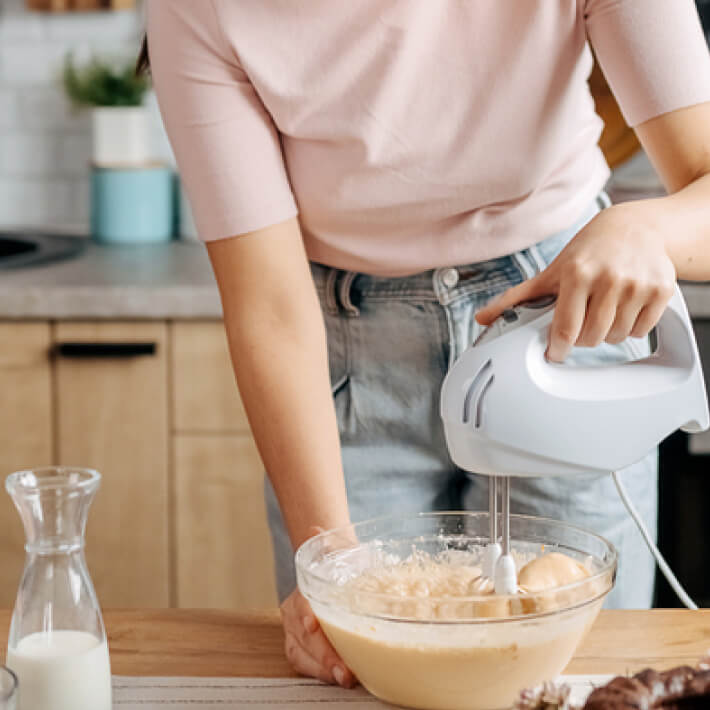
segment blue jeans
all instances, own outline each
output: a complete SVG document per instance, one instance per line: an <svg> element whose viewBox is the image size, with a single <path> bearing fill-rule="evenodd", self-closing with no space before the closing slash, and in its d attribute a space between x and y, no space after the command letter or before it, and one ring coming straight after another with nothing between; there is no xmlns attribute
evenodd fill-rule
<svg viewBox="0 0 710 710"><path fill-rule="evenodd" d="M339 427L350 514L354 522L383 515L438 510L488 510L488 478L466 472L455 466L448 455L439 414L439 391L447 369L481 331L473 314L494 296L542 270L605 203L603 195L573 227L523 251L489 261L452 268L441 268L402 278L376 277L312 264L312 271L326 322L331 383ZM617 584L607 600L610 607L642 608L651 606L655 567L652 558L619 499L610 476L587 476L569 478L513 479L511 486L511 510L569 521L605 536L618 548L620 561ZM652 532L656 529L657 499L657 459L655 449L646 458L621 472L624 483ZM292 550L273 490L266 480L267 507L274 548L279 598L284 599L295 587ZM632 340L617 346L605 344L593 349L574 349L570 361L584 364L634 359L644 354Z"/></svg>

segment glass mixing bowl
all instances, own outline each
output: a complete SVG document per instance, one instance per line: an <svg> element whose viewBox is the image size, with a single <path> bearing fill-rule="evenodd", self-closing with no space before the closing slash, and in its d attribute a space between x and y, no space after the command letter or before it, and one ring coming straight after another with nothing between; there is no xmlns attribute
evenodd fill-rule
<svg viewBox="0 0 710 710"><path fill-rule="evenodd" d="M498 710L511 707L521 689L555 678L567 665L579 643L595 619L615 580L617 555L612 545L597 535L559 521L525 516L511 516L511 546L518 565L548 552L561 552L586 566L589 576L572 584L508 597L482 594L429 597L425 590L404 585L386 592L352 582L364 573L390 568L403 561L422 558L461 565L478 566L488 540L488 513L444 512L377 519L322 533L303 544L296 553L297 584L312 608L329 640L366 689L381 699L398 705L435 710Z"/></svg>

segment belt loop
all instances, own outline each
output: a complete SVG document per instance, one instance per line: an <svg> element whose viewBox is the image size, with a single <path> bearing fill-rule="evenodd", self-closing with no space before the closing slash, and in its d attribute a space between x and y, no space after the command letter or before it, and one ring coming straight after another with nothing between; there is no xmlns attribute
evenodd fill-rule
<svg viewBox="0 0 710 710"><path fill-rule="evenodd" d="M606 191L602 190L597 197L597 202L599 206L600 210L602 210L612 206L611 200Z"/></svg>
<svg viewBox="0 0 710 710"><path fill-rule="evenodd" d="M536 275L537 271L535 266L530 259L526 258L523 251L519 251L512 254L513 259L516 263L524 279L530 279Z"/></svg>
<svg viewBox="0 0 710 710"><path fill-rule="evenodd" d="M538 273L542 272L547 266L547 264L544 259L536 243L529 248L529 253L537 268Z"/></svg>
<svg viewBox="0 0 710 710"><path fill-rule="evenodd" d="M329 268L325 285L325 307L328 314L333 315L338 315L338 307L336 297L336 286L335 286L338 275L338 270L334 268Z"/></svg>
<svg viewBox="0 0 710 710"><path fill-rule="evenodd" d="M355 279L358 275L358 273L353 271L347 271L340 283L340 303L345 309L349 317L358 317L360 314L360 310L353 303L351 297L352 286Z"/></svg>

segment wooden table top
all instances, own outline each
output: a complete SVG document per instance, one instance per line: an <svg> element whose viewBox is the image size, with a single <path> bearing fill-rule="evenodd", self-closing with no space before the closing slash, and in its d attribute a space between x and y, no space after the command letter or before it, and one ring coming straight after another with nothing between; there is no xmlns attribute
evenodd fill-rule
<svg viewBox="0 0 710 710"><path fill-rule="evenodd" d="M104 615L109 641L113 674L149 676L213 676L282 677L293 675L283 653L283 637L277 612L245 613L203 610L105 610ZM602 673L619 674L636 671L649 666L661 669L683 664L694 664L710 650L710 611L654 610L650 611L602 611L594 626L567 668L568 673L583 674ZM10 615L9 610L0 610L0 643L6 644Z"/></svg>

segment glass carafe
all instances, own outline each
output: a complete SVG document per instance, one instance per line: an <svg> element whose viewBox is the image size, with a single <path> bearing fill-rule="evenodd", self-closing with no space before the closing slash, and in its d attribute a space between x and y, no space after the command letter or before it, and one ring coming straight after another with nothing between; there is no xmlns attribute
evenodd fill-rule
<svg viewBox="0 0 710 710"><path fill-rule="evenodd" d="M9 634L7 664L19 678L19 710L111 710L111 674L106 636L100 609L84 556L84 534L89 507L100 484L100 475L93 470L64 467L50 467L13 473L6 479L6 488L19 512L26 534L26 561L15 605Z"/></svg>

